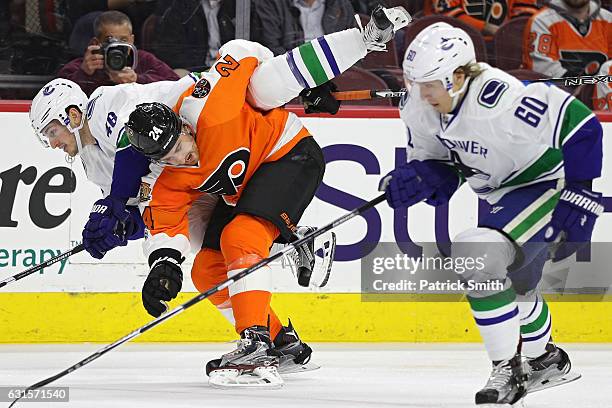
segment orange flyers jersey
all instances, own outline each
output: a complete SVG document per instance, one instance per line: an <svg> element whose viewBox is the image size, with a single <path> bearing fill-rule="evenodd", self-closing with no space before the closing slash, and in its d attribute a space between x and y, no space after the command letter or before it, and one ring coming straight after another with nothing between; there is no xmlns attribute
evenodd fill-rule
<svg viewBox="0 0 612 408"><path fill-rule="evenodd" d="M494 25L499 26L509 19L515 17L520 16L531 15L537 11L537 0L429 0L425 0L425 14L441 14L457 18L469 24L480 32L487 22ZM431 3L428 8L429 1Z"/></svg>
<svg viewBox="0 0 612 408"><path fill-rule="evenodd" d="M597 83L594 90L594 95L593 106L594 110L612 110L612 83L608 82L609 83ZM600 70L599 75L612 75L612 59L603 64Z"/></svg>
<svg viewBox="0 0 612 408"><path fill-rule="evenodd" d="M551 77L571 76L585 74L594 75L610 57L612 49L612 13L604 9L600 10L599 14L592 19L589 25L582 28L583 32L560 14L555 8L564 8L563 2L559 0L552 0L550 8L545 8L531 18L525 29L523 39L523 65L527 68ZM597 5L591 1L591 10L595 10Z"/></svg>
<svg viewBox="0 0 612 408"><path fill-rule="evenodd" d="M189 229L187 213L194 200L204 193L221 195L228 204L235 205L244 187L261 164L279 159L309 133L295 115L279 107L265 112L252 107L246 100L250 78L260 62L242 40L233 40L220 49L220 57L209 71L201 74L199 80L184 92L173 109L195 128L200 158L198 167L164 167L156 174L151 174L149 182L152 186L150 201L142 214L150 234L150 245L145 244L145 254L161 247L170 247L185 253Z"/></svg>

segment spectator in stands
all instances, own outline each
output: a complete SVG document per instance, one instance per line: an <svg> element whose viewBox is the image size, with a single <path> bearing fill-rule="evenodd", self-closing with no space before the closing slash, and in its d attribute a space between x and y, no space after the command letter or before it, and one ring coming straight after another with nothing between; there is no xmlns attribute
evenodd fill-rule
<svg viewBox="0 0 612 408"><path fill-rule="evenodd" d="M582 75L594 75L598 73L606 62L610 60L612 51L612 13L600 7L597 2L588 0L552 0L548 6L532 17L525 28L523 42L523 65L527 68L551 77L568 77ZM604 87L598 97L600 101L607 98L603 91L610 87ZM608 70L604 69L601 74L608 74Z"/></svg>
<svg viewBox="0 0 612 408"><path fill-rule="evenodd" d="M457 18L469 24L484 35L486 40L490 40L504 22L512 18L523 16L530 16L538 11L537 0L430 0L425 0L424 15L439 14Z"/></svg>
<svg viewBox="0 0 612 408"><path fill-rule="evenodd" d="M133 32L140 33L142 25L147 17L154 12L157 0L65 0L66 10L67 15L71 23L73 28L77 26L79 20L83 17L90 13L97 12L102 12L112 10L118 10L128 15L132 24Z"/></svg>
<svg viewBox="0 0 612 408"><path fill-rule="evenodd" d="M95 35L82 58L78 58L68 63L58 72L58 76L69 79L79 84L85 93L89 95L99 86L126 83L149 83L162 80L178 80L178 75L169 67L150 53L142 50L137 50L137 64L133 70L131 65L117 71L110 69L104 59L102 52L102 45L106 43L111 39L131 44L135 43L130 20L126 15L118 11L108 11L101 14L94 22L94 31Z"/></svg>
<svg viewBox="0 0 612 408"><path fill-rule="evenodd" d="M184 68L195 71L209 67L214 63L219 48L226 42L235 38L235 27L234 23L236 10L236 0L159 0L157 13L160 17L155 32L151 48L158 56L173 68Z"/></svg>
<svg viewBox="0 0 612 408"><path fill-rule="evenodd" d="M354 27L356 23L354 16L355 12L349 0L255 0L253 8L255 29L254 40L259 42L273 51L275 55L282 54L293 48L322 35Z"/></svg>

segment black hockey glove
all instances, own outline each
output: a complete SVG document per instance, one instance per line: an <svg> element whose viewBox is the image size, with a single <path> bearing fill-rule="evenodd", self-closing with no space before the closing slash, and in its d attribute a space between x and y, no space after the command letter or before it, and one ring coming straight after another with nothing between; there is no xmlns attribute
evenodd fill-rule
<svg viewBox="0 0 612 408"><path fill-rule="evenodd" d="M333 82L329 81L314 88L305 89L300 93L304 106L305 112L306 114L319 113L326 113L335 114L338 112L341 102L335 99L331 93L337 91L337 87Z"/></svg>
<svg viewBox="0 0 612 408"><path fill-rule="evenodd" d="M142 299L144 307L151 316L158 317L168 310L167 302L175 298L180 291L182 287L183 274L180 265L183 259L178 251L165 249L163 256L154 257L157 251L152 254L150 258L151 269L142 289ZM170 250L172 252L172 256L167 255ZM151 264L151 259L155 260Z"/></svg>

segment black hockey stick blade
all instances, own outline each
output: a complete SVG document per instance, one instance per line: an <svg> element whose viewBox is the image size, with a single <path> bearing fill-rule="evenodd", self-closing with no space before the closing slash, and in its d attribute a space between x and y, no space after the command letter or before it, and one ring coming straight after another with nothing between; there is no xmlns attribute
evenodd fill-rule
<svg viewBox="0 0 612 408"><path fill-rule="evenodd" d="M278 259L296 247L302 245L315 238L374 207L385 200L385 195L384 193L326 225L313 231L301 238L290 243L274 254L241 271L235 275L216 286L192 298L186 302L158 317L141 327L112 343L107 345L75 364L59 373L45 379L28 387L22 395L27 395L28 392L42 387L49 384L86 365L119 346L180 313L203 300L220 291L230 286L237 281ZM22 398L18 397L8 407L11 408Z"/></svg>
<svg viewBox="0 0 612 408"><path fill-rule="evenodd" d="M69 250L64 252L43 262L28 269L17 274L0 281L0 288L5 286L12 282L19 280L53 264L73 255L83 251L85 249L82 243Z"/></svg>

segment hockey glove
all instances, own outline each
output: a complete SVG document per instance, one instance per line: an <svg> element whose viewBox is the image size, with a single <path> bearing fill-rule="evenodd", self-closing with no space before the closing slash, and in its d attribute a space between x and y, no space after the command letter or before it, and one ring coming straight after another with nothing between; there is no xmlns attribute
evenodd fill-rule
<svg viewBox="0 0 612 408"><path fill-rule="evenodd" d="M324 113L335 114L338 112L340 105L340 101L336 100L332 94L332 92L337 92L337 87L333 82L329 81L314 88L305 89L300 93L304 106L305 112L306 114L319 113Z"/></svg>
<svg viewBox="0 0 612 408"><path fill-rule="evenodd" d="M546 242L557 242L551 254L554 262L564 259L574 253L591 240L593 229L597 218L603 212L602 199L602 194L593 191L577 183L568 183L561 192L560 197L552 214L552 218L546 229L544 238Z"/></svg>
<svg viewBox="0 0 612 408"><path fill-rule="evenodd" d="M458 174L451 166L432 160L419 161L415 160L401 165L386 175L379 183L379 191L385 191L387 201L392 208L407 208L423 200L434 207L447 203L460 185L460 179Z"/></svg>
<svg viewBox="0 0 612 408"><path fill-rule="evenodd" d="M95 202L90 213L89 218L85 226L82 234L83 238L83 244L88 253L95 258L102 259L106 252L118 246L123 246L127 245L127 237L133 235L138 227L137 222L133 220L131 214L126 208L125 204L120 199L109 196Z"/></svg>
<svg viewBox="0 0 612 408"><path fill-rule="evenodd" d="M158 258L152 263L149 275L145 281L142 291L142 299L144 307L151 316L158 317L168 310L167 302L175 298L182 288L183 275L180 264L183 261L179 253L178 257L182 260L179 261L172 256L163 256Z"/></svg>

